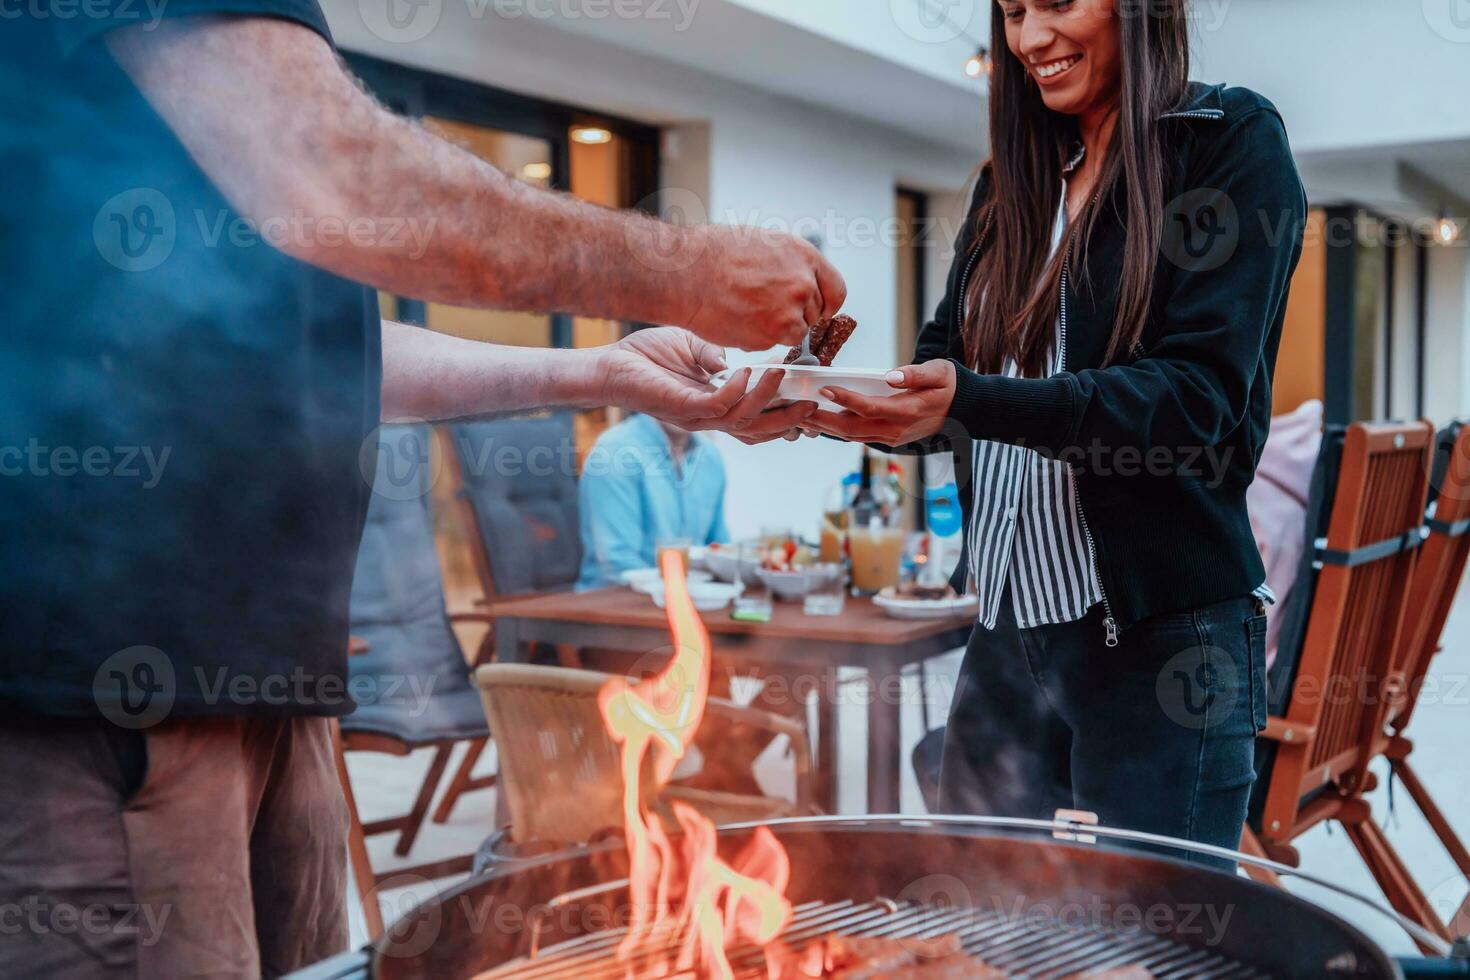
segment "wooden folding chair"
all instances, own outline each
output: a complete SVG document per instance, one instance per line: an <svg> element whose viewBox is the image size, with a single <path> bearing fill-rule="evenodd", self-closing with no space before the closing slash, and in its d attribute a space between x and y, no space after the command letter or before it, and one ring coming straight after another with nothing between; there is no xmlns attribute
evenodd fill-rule
<svg viewBox="0 0 1470 980"><path fill-rule="evenodd" d="M1311 600L1304 642L1284 714L1270 716L1263 738L1275 743L1276 753L1267 774L1259 836L1246 827L1242 846L1294 866L1300 862L1292 841L1325 820L1340 823L1395 909L1448 939L1448 935L1402 861L1374 821L1365 795L1375 784L1367 766L1384 745L1385 722L1403 699L1405 685L1399 655L1412 573L1420 542L1433 429L1426 422L1355 424L1347 429L1326 538L1315 542L1315 560L1320 566Z"/></svg>
<svg viewBox="0 0 1470 980"><path fill-rule="evenodd" d="M555 413L548 416L453 424L440 431L451 443L444 454L446 476L450 478L454 507L467 539L483 597L476 602L482 607L501 597L572 588L580 569L581 547L577 513L576 443L571 414ZM495 775L474 776L473 772L488 744L482 739L472 743L449 782L431 819L444 824L462 795L494 784ZM490 661L494 647L493 620L473 660L476 666ZM557 646L554 650L558 662L565 667L582 666L575 647Z"/></svg>
<svg viewBox="0 0 1470 980"><path fill-rule="evenodd" d="M479 668L475 675L498 752L501 791L505 793L511 822L508 833L496 835L482 854L498 858L497 842L517 847L580 844L622 826L622 777L618 747L605 728L596 695L613 674L538 665L492 664ZM795 799L698 789L671 784L655 794L656 786L645 785L646 796L659 811L675 800L689 804L717 824L762 820L814 813L812 756L805 727L788 717L710 697L705 716L789 736L796 777Z"/></svg>
<svg viewBox="0 0 1470 980"><path fill-rule="evenodd" d="M1405 679L1404 696L1389 713L1384 751L1392 772L1401 782L1470 886L1470 854L1408 761L1414 745L1404 734L1425 684L1431 662L1441 648L1442 636L1470 554L1470 426L1456 421L1438 434L1431 480L1431 499L1426 521L1427 537L1419 552L1409 589L1409 615L1398 669ZM1456 935L1470 933L1469 922ZM1463 914L1470 915L1469 895Z"/></svg>

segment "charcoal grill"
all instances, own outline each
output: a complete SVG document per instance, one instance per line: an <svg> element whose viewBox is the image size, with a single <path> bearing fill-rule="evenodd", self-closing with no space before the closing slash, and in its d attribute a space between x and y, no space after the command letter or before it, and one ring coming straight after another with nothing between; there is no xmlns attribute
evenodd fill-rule
<svg viewBox="0 0 1470 980"><path fill-rule="evenodd" d="M1352 926L1299 896L1173 857L1116 846L1115 838L1143 840L1147 835L1039 821L886 817L792 819L768 823L791 855L793 874L788 893L796 909L783 941L796 948L829 933L899 939L955 934L967 952L1010 976L1053 980L1101 970L1140 965L1159 978L1403 978L1399 965ZM616 841L498 869L442 893L407 913L355 966L311 973L312 977L441 978L445 980L626 980L628 969L614 957L626 920L626 854ZM762 951L746 946L729 951L738 978L764 978ZM732 855L748 840L752 826L721 829L721 851ZM1456 963L1447 959L1429 975L1455 975ZM1080 833L1097 834L1102 843L1076 839Z"/></svg>

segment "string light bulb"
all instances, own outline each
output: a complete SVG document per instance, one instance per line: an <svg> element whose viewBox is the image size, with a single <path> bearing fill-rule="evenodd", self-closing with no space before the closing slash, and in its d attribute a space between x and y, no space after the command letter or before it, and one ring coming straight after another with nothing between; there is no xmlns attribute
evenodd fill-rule
<svg viewBox="0 0 1470 980"><path fill-rule="evenodd" d="M1458 238L1459 232L1458 223L1447 215L1442 214L1438 226L1438 236L1441 243L1445 244L1449 244L1453 242Z"/></svg>
<svg viewBox="0 0 1470 980"><path fill-rule="evenodd" d="M988 48L982 44L977 50L965 63L964 70L967 77L975 79L990 72L990 60Z"/></svg>

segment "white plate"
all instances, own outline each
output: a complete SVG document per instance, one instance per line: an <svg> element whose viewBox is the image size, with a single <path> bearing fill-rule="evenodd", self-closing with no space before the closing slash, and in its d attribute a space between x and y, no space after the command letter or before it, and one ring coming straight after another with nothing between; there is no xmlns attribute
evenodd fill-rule
<svg viewBox="0 0 1470 980"><path fill-rule="evenodd" d="M836 385L864 395L885 397L900 393L884 380L891 369L863 369L775 364L760 364L751 366L752 375L748 386L753 388L767 370L782 370L786 373L778 390L780 398L790 401L814 401L821 409L840 410L839 406L819 395L819 390L826 385ZM712 383L721 387L738 369L730 369L713 376Z"/></svg>
<svg viewBox="0 0 1470 980"><path fill-rule="evenodd" d="M622 583L637 592L649 594L654 590L663 588L662 576L658 568L647 568L626 570L619 575ZM687 580L691 585L710 581L712 577L709 572L696 570L687 572Z"/></svg>
<svg viewBox="0 0 1470 980"><path fill-rule="evenodd" d="M743 589L730 584L713 582L691 582L688 589L691 598L696 609L702 611L717 611L725 608ZM665 608L665 590L660 582L659 587L648 592L658 608Z"/></svg>
<svg viewBox="0 0 1470 980"><path fill-rule="evenodd" d="M888 615L896 619L916 620L949 618L964 614L972 614L978 610L978 596L966 595L948 599L934 600L896 598L891 589L885 589L873 598L874 603Z"/></svg>

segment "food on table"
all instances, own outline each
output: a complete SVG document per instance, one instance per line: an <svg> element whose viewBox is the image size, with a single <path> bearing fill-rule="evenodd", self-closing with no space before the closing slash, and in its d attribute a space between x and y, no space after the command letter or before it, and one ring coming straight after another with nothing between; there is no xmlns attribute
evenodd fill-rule
<svg viewBox="0 0 1470 980"><path fill-rule="evenodd" d="M830 935L817 940L798 952L776 943L767 947L768 977L772 980L810 980L815 977L836 980L946 980L1000 978L1005 975L977 958L964 954L958 936L947 934L935 937L895 939Z"/></svg>
<svg viewBox="0 0 1470 980"><path fill-rule="evenodd" d="M765 550L761 560L761 567L768 571L779 572L795 571L813 563L817 556L813 549L793 538L788 538L772 542Z"/></svg>
<svg viewBox="0 0 1470 980"><path fill-rule="evenodd" d="M913 600L936 601L957 599L957 594L951 586L947 583L936 585L924 584L916 580L902 584L895 591L895 598Z"/></svg>
<svg viewBox="0 0 1470 980"><path fill-rule="evenodd" d="M822 366L830 367L835 357L850 337L857 327L857 323L852 317L845 314L838 314L828 319L820 320L809 328L809 346L811 354L816 357ZM790 365L802 355L800 345L790 349L783 362Z"/></svg>

